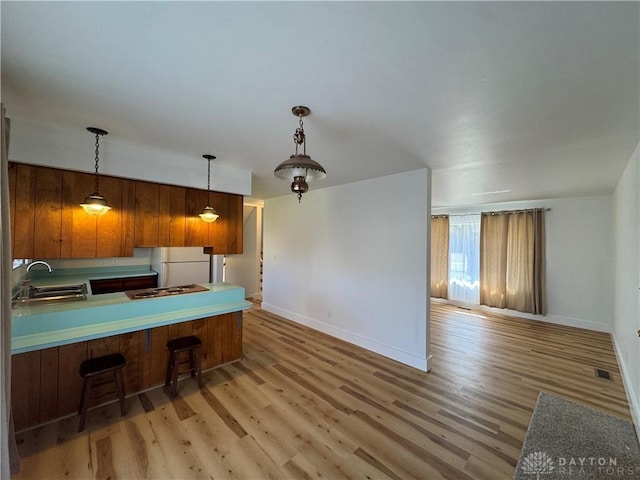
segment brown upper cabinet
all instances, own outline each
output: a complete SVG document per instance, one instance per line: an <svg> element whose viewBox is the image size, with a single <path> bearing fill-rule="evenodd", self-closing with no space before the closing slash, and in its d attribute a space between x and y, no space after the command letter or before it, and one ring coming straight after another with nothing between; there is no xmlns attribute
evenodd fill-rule
<svg viewBox="0 0 640 480"><path fill-rule="evenodd" d="M227 195L228 204L227 205L228 211L225 220L227 224L227 237L226 246L227 252L222 253L235 254L243 254L243 226L244 222L243 211L243 196L239 195Z"/></svg>
<svg viewBox="0 0 640 480"><path fill-rule="evenodd" d="M129 256L133 255L133 237L127 242L125 225L129 218L123 204L127 197L123 193L123 179L112 177L101 176L99 190L110 202L112 209L107 215L97 218L86 214L80 206L85 197L93 191L94 177L90 174L10 162L9 170L13 258L81 258Z"/></svg>
<svg viewBox="0 0 640 480"><path fill-rule="evenodd" d="M186 188L178 186L160 185L160 202L159 233L161 245L166 245L178 247L186 246L185 240L186 228L186 219L185 215L186 201Z"/></svg>
<svg viewBox="0 0 640 480"><path fill-rule="evenodd" d="M242 214L243 197L239 195L205 191L196 189L100 175L99 192L106 197L113 208L105 215L97 218L87 215L79 205L93 189L93 174L9 162L9 173L13 258L78 258L132 256L134 247L183 246L213 247L215 254L242 254L243 219ZM221 214L216 222L207 224L197 216L208 202Z"/></svg>
<svg viewBox="0 0 640 480"><path fill-rule="evenodd" d="M204 221L198 216L207 203L207 192L189 187L186 192L185 215L185 246L211 246L209 242L209 224Z"/></svg>
<svg viewBox="0 0 640 480"><path fill-rule="evenodd" d="M242 254L243 240L243 197L238 195L206 191L188 188L186 192L186 206L185 217L186 223L185 246L211 246L215 254ZM214 223L206 223L200 219L199 214L208 203L219 213L219 217Z"/></svg>
<svg viewBox="0 0 640 480"><path fill-rule="evenodd" d="M134 245L137 247L156 247L161 246L159 240L159 226L160 208L159 193L160 185L155 183L140 181L135 181L135 222Z"/></svg>
<svg viewBox="0 0 640 480"><path fill-rule="evenodd" d="M114 257L132 255L133 247L128 249L124 248L123 236L125 216L123 206L123 179L112 177L100 176L99 191L109 202L112 208L106 215L99 217L88 216L79 205L91 191L94 180L94 175L90 174L64 170L62 176L62 230L65 234L61 247L60 258Z"/></svg>
<svg viewBox="0 0 640 480"><path fill-rule="evenodd" d="M50 168L11 164L9 168L9 175L12 229L12 238L14 258L33 258L37 251L43 258L60 258L61 244L63 240L62 225L62 171Z"/></svg>
<svg viewBox="0 0 640 480"><path fill-rule="evenodd" d="M34 258L34 253L35 197L35 189L36 167L27 165L16 164L10 163L8 171L9 177L11 230L12 240L12 249L14 258Z"/></svg>
<svg viewBox="0 0 640 480"><path fill-rule="evenodd" d="M61 258L97 257L97 230L98 218L87 214L79 205L90 192L88 191L94 180L92 174L64 171L62 175L62 221L65 238L61 245ZM102 193L111 203L113 196L109 196L107 192ZM88 192L83 195L83 191Z"/></svg>

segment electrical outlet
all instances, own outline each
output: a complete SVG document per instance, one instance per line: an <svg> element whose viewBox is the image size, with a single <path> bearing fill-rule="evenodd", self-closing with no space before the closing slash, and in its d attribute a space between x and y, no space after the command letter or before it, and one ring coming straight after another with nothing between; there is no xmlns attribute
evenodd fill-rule
<svg viewBox="0 0 640 480"><path fill-rule="evenodd" d="M112 258L112 265L117 265L117 258Z"/></svg>

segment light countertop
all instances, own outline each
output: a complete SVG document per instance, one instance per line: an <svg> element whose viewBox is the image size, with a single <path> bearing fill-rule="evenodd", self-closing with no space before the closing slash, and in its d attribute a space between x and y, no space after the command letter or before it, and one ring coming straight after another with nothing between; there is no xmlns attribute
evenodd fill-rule
<svg viewBox="0 0 640 480"><path fill-rule="evenodd" d="M208 291L153 298L130 300L124 292L96 295L87 294L87 300L35 306L20 307L12 310L12 354L20 353L157 327L227 313L248 310L253 305L246 301L243 287L225 283L202 283ZM90 279L107 278L106 272L81 272L69 272L65 274L51 275L46 271L30 277L31 285L45 285L87 283L88 288ZM125 275L122 269L112 272L112 278L127 276L156 274L147 268L146 272L135 269L130 272L134 275Z"/></svg>

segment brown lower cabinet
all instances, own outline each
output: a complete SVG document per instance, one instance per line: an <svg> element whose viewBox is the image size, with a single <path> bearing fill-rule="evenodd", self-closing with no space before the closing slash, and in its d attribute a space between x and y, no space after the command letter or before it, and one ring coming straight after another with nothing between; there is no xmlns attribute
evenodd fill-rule
<svg viewBox="0 0 640 480"><path fill-rule="evenodd" d="M124 277L90 280L90 286L92 295L120 292L123 292L129 290L134 290L152 288L158 287L157 282L158 280L157 275L146 275L148 276L128 277Z"/></svg>
<svg viewBox="0 0 640 480"><path fill-rule="evenodd" d="M189 335L198 336L202 341L201 361L203 370L238 360L242 358L242 311L195 320L51 348L12 355L12 404L15 428L19 431L78 411L82 387L82 380L78 373L79 364L86 359L117 352L122 353L128 362L124 370L125 393L129 395L164 384L167 357L166 342L172 339Z"/></svg>

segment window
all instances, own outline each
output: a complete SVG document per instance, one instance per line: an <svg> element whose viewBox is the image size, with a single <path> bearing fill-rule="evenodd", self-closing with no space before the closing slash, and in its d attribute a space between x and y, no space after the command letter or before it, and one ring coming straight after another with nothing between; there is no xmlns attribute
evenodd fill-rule
<svg viewBox="0 0 640 480"><path fill-rule="evenodd" d="M479 290L479 273L480 257L479 253L480 235L480 214L473 215L457 215L449 217L449 299L471 303L479 304L480 300Z"/></svg>
<svg viewBox="0 0 640 480"><path fill-rule="evenodd" d="M432 215L431 296L469 303L478 304L542 315L546 315L545 282L545 208L458 215Z"/></svg>
<svg viewBox="0 0 640 480"><path fill-rule="evenodd" d="M19 267L26 264L26 259L13 259L13 263L12 267L14 270Z"/></svg>

